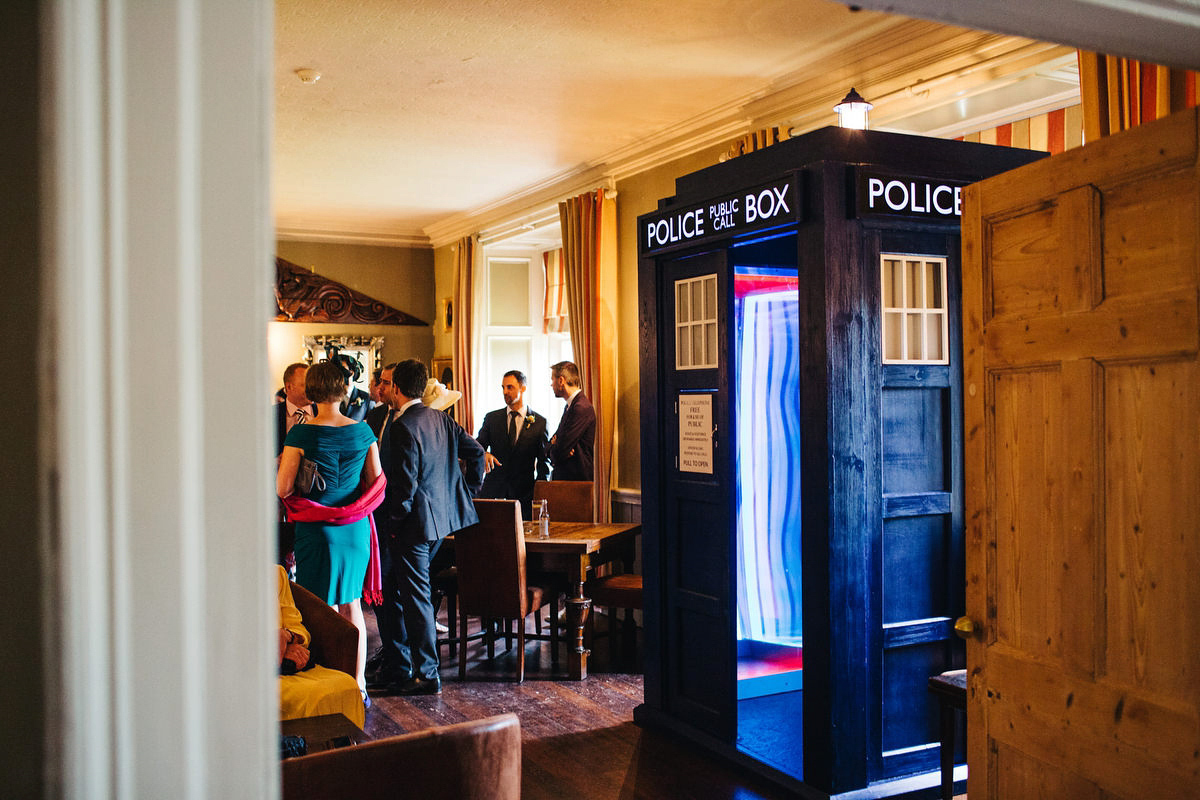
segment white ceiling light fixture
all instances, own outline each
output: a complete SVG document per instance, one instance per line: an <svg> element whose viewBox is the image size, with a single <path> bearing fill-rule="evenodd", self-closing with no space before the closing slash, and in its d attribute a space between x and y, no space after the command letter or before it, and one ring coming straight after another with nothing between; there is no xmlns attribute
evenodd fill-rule
<svg viewBox="0 0 1200 800"><path fill-rule="evenodd" d="M851 88L850 92L844 97L840 103L834 106L834 111L838 113L840 127L859 130L866 130L868 126L868 113L874 106L857 93L855 89Z"/></svg>
<svg viewBox="0 0 1200 800"><path fill-rule="evenodd" d="M294 71L301 83L308 85L314 84L321 79L322 75L317 69L308 68L301 68Z"/></svg>

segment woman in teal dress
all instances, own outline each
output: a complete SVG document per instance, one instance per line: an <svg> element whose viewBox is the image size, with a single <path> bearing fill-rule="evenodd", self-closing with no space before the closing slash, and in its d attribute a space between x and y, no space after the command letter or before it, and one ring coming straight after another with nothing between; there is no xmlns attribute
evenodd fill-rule
<svg viewBox="0 0 1200 800"><path fill-rule="evenodd" d="M315 487L304 497L326 506L344 506L354 501L382 472L375 436L369 427L342 414L339 405L346 396L346 375L335 362L326 361L309 368L305 382L306 395L317 406L317 414L311 422L293 426L286 436L277 474L277 492L281 498L291 496L302 457L315 461L324 482L323 488ZM297 583L322 598L359 629L358 682L365 696L366 627L360 602L370 554L370 519L364 518L345 525L316 522L296 522L295 554Z"/></svg>

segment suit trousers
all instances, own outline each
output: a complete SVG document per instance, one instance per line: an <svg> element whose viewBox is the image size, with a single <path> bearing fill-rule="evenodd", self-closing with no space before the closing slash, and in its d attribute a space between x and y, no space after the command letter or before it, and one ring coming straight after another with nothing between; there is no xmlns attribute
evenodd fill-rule
<svg viewBox="0 0 1200 800"><path fill-rule="evenodd" d="M391 539L381 555L383 604L376 611L383 648L383 668L388 675L401 679L409 675L429 679L439 676L439 662L436 641L435 612L432 600L430 564L441 544L441 540L407 543Z"/></svg>

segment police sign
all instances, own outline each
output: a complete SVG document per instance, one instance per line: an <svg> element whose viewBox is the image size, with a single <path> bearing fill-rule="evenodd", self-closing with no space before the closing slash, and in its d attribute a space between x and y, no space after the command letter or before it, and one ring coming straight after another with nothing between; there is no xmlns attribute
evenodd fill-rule
<svg viewBox="0 0 1200 800"><path fill-rule="evenodd" d="M721 238L796 221L800 218L798 176L792 173L786 177L742 191L697 204L645 215L639 218L639 250L642 255L649 255L711 239Z"/></svg>
<svg viewBox="0 0 1200 800"><path fill-rule="evenodd" d="M968 182L886 174L861 169L857 171L856 190L856 209L858 217L882 215L944 220L958 220L961 216L961 190Z"/></svg>

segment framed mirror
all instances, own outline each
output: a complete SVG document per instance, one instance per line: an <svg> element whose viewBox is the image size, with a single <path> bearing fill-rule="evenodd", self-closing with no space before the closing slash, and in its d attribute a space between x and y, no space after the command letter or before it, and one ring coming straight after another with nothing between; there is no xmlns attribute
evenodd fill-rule
<svg viewBox="0 0 1200 800"><path fill-rule="evenodd" d="M364 369L358 380L353 382L353 386L368 392L371 375L374 370L382 367L382 354L385 337L342 334L305 336L303 340L304 348L303 361L310 365L327 360L326 347L331 345L337 347L339 351L353 356L359 360Z"/></svg>

